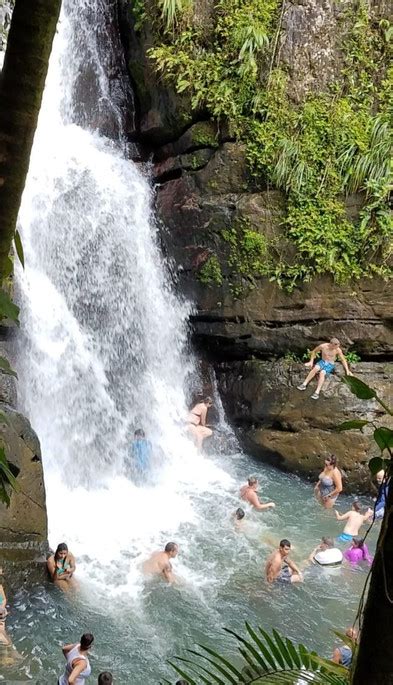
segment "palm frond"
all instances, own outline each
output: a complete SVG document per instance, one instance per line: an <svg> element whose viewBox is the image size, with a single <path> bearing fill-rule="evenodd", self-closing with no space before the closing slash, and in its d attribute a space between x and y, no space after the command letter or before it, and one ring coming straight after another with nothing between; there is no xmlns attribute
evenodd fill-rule
<svg viewBox="0 0 393 685"><path fill-rule="evenodd" d="M240 664L238 656L235 663L210 647L198 644L199 650L187 650L192 658L176 657L169 663L182 678L192 685L254 685L263 684L276 685L305 685L309 683L316 685L349 685L349 671L344 667L319 657L301 644L296 646L290 639L282 636L275 630L270 634L261 628L255 629L246 623L247 636L245 637L229 629L224 630L235 638L241 659Z"/></svg>

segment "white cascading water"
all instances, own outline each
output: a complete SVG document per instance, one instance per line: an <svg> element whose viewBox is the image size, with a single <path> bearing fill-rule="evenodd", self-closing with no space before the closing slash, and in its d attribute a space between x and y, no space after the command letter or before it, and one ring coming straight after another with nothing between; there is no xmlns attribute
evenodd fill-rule
<svg viewBox="0 0 393 685"><path fill-rule="evenodd" d="M84 62L88 34L90 61L95 62L98 90L97 106L111 107L104 65L91 38L93 27L87 24L86 0L72 0L65 5L55 42L19 220L27 268L19 273L22 328L18 367L20 400L41 441L46 480L50 541L52 547L64 539L80 559L79 572L84 575L83 557L90 561L100 556L96 580L100 583L100 567L118 563L125 549L137 559L175 535L181 522L192 521L196 516L189 494L227 484L232 480L210 461L202 458L184 433L188 384L194 368L187 354L187 304L179 301L169 287L157 242L149 184L136 165L125 157L120 114L112 105L120 134L117 143L74 123L76 107L71 96ZM161 463L155 465L152 482L139 488L125 474L131 438L136 427L142 427L154 443L161 446ZM129 591L138 583L137 573L130 570Z"/></svg>

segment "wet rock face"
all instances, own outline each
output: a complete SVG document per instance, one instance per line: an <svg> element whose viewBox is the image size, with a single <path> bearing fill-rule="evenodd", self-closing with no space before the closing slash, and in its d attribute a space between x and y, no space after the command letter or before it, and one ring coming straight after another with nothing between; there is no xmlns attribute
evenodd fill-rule
<svg viewBox="0 0 393 685"><path fill-rule="evenodd" d="M319 400L312 400L311 395L315 386L315 380L304 393L296 389L308 372L301 364L249 360L242 362L229 362L217 366L218 383L227 413L238 429L240 438L247 449L257 457L278 467L316 480L327 455L336 454L344 479L344 489L348 492L370 492L371 482L367 463L371 457L380 454L371 435L372 430L337 432L336 427L344 421L354 418L366 419L393 428L393 421L375 401L359 401L340 380L342 372L339 364L335 374L329 377L325 383ZM388 404L392 402L391 383L393 363L357 363L353 370L360 379L377 390L379 396Z"/></svg>
<svg viewBox="0 0 393 685"><path fill-rule="evenodd" d="M10 425L1 426L1 439L7 446L7 459L20 469L17 477L18 491L12 493L9 508L0 503L0 547L2 556L21 557L25 559L32 559L44 553L47 547L47 519L45 499L45 491L40 446L38 439L26 417L14 410L9 405L1 404L0 408L7 416Z"/></svg>

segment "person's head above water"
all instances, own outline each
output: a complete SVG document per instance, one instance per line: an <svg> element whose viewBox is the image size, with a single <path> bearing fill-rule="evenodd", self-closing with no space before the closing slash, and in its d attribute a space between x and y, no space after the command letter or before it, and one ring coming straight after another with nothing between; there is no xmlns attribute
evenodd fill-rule
<svg viewBox="0 0 393 685"><path fill-rule="evenodd" d="M174 542L168 542L165 547L165 553L167 553L170 558L173 558L177 556L178 552L178 545Z"/></svg>
<svg viewBox="0 0 393 685"><path fill-rule="evenodd" d="M336 338L331 338L329 342L329 345L334 348L336 348L340 347L340 341Z"/></svg>
<svg viewBox="0 0 393 685"><path fill-rule="evenodd" d="M326 457L324 461L326 469L331 469L333 470L337 465L337 458L335 455L331 455L327 457Z"/></svg>
<svg viewBox="0 0 393 685"><path fill-rule="evenodd" d="M359 536L354 536L352 539L352 544L354 547L362 549L364 545L364 538L363 538Z"/></svg>
<svg viewBox="0 0 393 685"><path fill-rule="evenodd" d="M248 483L249 487L251 487L255 489L258 487L258 480L256 477L252 476L248 478Z"/></svg>
<svg viewBox="0 0 393 685"><path fill-rule="evenodd" d="M143 429L137 428L134 433L134 438L138 439L139 438L145 438L145 433Z"/></svg>
<svg viewBox="0 0 393 685"><path fill-rule="evenodd" d="M319 545L325 549L329 549L334 547L334 543L332 539L333 538L323 536L321 539L321 545Z"/></svg>
<svg viewBox="0 0 393 685"><path fill-rule="evenodd" d="M355 512L360 513L361 511L361 507L358 501L357 500L353 500L355 501L352 504L352 508Z"/></svg>
<svg viewBox="0 0 393 685"><path fill-rule="evenodd" d="M81 649L85 650L90 648L94 640L94 638L93 634L89 633L84 633L86 634L83 634L80 640L80 643Z"/></svg>
<svg viewBox="0 0 393 685"><path fill-rule="evenodd" d="M384 479L385 473L385 471L383 470L381 470L377 472L376 476L376 480L379 486L380 485L381 485Z"/></svg>
<svg viewBox="0 0 393 685"><path fill-rule="evenodd" d="M291 542L287 539L282 539L279 544L279 549L280 553L284 558L290 552L291 548Z"/></svg>
<svg viewBox="0 0 393 685"><path fill-rule="evenodd" d="M98 679L98 685L113 685L113 677L111 673L109 672L103 672L99 674Z"/></svg>
<svg viewBox="0 0 393 685"><path fill-rule="evenodd" d="M66 543L60 543L57 547L54 557L56 561L60 559L64 559L67 556L68 552L68 547Z"/></svg>
<svg viewBox="0 0 393 685"><path fill-rule="evenodd" d="M241 520L245 517L245 513L243 509L242 508L238 508L235 513L235 517L237 520Z"/></svg>

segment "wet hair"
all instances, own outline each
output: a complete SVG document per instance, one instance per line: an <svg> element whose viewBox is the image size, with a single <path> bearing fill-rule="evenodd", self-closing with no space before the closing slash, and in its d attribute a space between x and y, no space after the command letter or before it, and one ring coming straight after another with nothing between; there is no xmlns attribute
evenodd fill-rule
<svg viewBox="0 0 393 685"><path fill-rule="evenodd" d="M353 508L356 512L360 513L361 509L361 507L358 501L357 500L354 500L353 504L352 502L352 510Z"/></svg>
<svg viewBox="0 0 393 685"><path fill-rule="evenodd" d="M363 549L364 542L364 538L363 538L359 536L354 536L352 540L353 544L358 548Z"/></svg>
<svg viewBox="0 0 393 685"><path fill-rule="evenodd" d="M163 550L167 553L175 552L178 546L175 542L168 542L165 547L165 550Z"/></svg>
<svg viewBox="0 0 393 685"><path fill-rule="evenodd" d="M279 546L283 548L284 547L291 547L291 545L290 541L286 539L282 539L279 544Z"/></svg>
<svg viewBox="0 0 393 685"><path fill-rule="evenodd" d="M138 438L143 438L145 437L145 433L143 429L139 428L137 429L136 429L134 433L134 437Z"/></svg>
<svg viewBox="0 0 393 685"><path fill-rule="evenodd" d="M336 456L332 454L325 458L325 462L327 461L331 465L335 467L336 467L337 463L337 458Z"/></svg>
<svg viewBox="0 0 393 685"><path fill-rule="evenodd" d="M252 476L248 478L248 485L251 486L252 486L258 483L258 479L254 476Z"/></svg>
<svg viewBox="0 0 393 685"><path fill-rule="evenodd" d="M202 403L209 404L213 404L213 401L211 397L209 396L205 396L202 401L204 402Z"/></svg>
<svg viewBox="0 0 393 685"><path fill-rule="evenodd" d="M332 538L323 536L325 537L321 537L323 545L324 544L328 546L326 547L332 548L334 547L334 543L332 539Z"/></svg>
<svg viewBox="0 0 393 685"><path fill-rule="evenodd" d="M68 547L66 543L62 543L58 544L56 551L54 555L55 561L57 561L59 557L59 553L62 552L68 552Z"/></svg>
<svg viewBox="0 0 393 685"><path fill-rule="evenodd" d="M340 344L340 341L336 338L331 338L330 341L331 344L337 346L341 345Z"/></svg>
<svg viewBox="0 0 393 685"><path fill-rule="evenodd" d="M86 634L83 634L80 640L80 643L81 649L86 649L90 647L94 640L94 638L93 634L89 633L84 633Z"/></svg>
<svg viewBox="0 0 393 685"><path fill-rule="evenodd" d="M239 520L243 519L245 517L245 513L243 509L242 508L238 508L235 513L236 519Z"/></svg>
<svg viewBox="0 0 393 685"><path fill-rule="evenodd" d="M98 685L112 685L113 683L113 677L111 673L109 672L103 672L99 674L98 679Z"/></svg>

